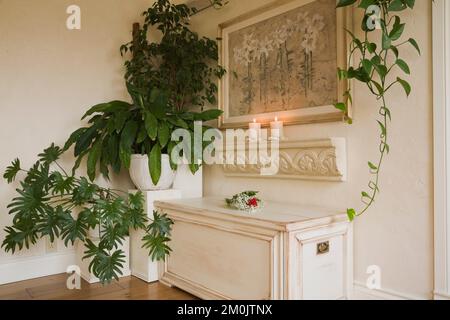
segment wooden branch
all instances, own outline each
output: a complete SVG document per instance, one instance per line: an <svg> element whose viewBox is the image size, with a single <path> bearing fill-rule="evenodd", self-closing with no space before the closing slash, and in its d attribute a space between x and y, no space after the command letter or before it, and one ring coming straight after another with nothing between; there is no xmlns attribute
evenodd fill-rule
<svg viewBox="0 0 450 320"><path fill-rule="evenodd" d="M133 35L133 54L138 51L139 43L138 39L139 39L140 28L140 24L138 23L134 23L133 26L132 37Z"/></svg>

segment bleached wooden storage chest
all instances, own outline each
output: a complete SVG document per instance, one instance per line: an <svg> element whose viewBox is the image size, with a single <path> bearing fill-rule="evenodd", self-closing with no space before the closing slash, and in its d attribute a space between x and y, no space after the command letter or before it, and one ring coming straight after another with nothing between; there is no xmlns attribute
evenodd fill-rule
<svg viewBox="0 0 450 320"><path fill-rule="evenodd" d="M174 222L171 245L173 251L160 271L160 281L168 285L178 287L204 299L345 299L349 297L352 286L352 227L347 218L346 214L336 210L313 207L296 206L267 202L262 210L256 213L243 213L226 207L223 198L199 198L159 202L155 202L155 207L168 214Z"/></svg>

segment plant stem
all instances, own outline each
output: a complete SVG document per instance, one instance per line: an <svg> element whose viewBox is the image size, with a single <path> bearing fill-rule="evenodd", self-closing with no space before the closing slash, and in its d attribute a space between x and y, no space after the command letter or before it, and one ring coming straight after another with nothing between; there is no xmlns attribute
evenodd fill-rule
<svg viewBox="0 0 450 320"><path fill-rule="evenodd" d="M386 129L386 133L381 135L380 150L380 154L376 171L374 172L375 176L375 181L373 186L369 182L369 187L372 191L370 197L370 201L366 203L365 207L360 212L355 215L360 216L364 214L371 206L375 201L376 196L379 190L378 186L379 182L380 172L384 157L387 151L387 144L388 140L387 129L388 122L387 119L387 115L385 111L386 107L386 102L383 94L381 98L384 105L380 108L380 112L383 116L383 123Z"/></svg>

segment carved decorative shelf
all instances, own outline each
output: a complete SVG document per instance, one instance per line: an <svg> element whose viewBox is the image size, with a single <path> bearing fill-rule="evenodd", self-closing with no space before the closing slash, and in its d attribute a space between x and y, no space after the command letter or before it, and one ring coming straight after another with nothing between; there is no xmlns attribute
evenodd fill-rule
<svg viewBox="0 0 450 320"><path fill-rule="evenodd" d="M261 168L265 166L264 161L257 160L253 162L249 161L249 153L248 146L240 145L236 146L236 150L241 150L245 148L245 164L238 164L236 156L234 164L224 164L223 169L226 176L233 177L245 177L264 178L289 179L335 181L339 182L346 181L347 175L347 163L346 142L345 138L325 138L327 139L309 140L284 140L279 143L279 168L278 173L271 175L261 175ZM270 142L268 142L269 149L270 151ZM258 163L256 164L247 164L249 163Z"/></svg>

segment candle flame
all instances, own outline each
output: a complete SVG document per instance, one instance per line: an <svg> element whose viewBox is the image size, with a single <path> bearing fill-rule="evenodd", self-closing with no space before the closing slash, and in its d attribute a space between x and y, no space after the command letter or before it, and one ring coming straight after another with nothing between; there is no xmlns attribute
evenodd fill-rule
<svg viewBox="0 0 450 320"><path fill-rule="evenodd" d="M253 123L256 123L256 119L253 119Z"/></svg>
<svg viewBox="0 0 450 320"><path fill-rule="evenodd" d="M276 121L278 121L278 117L276 115L275 120Z"/></svg>

